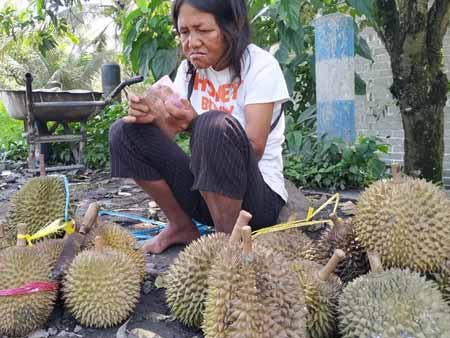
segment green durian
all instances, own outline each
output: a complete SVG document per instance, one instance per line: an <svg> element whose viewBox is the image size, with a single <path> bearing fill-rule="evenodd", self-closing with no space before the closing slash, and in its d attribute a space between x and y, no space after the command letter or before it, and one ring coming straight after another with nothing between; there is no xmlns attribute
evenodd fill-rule
<svg viewBox="0 0 450 338"><path fill-rule="evenodd" d="M112 248L120 251L126 254L130 257L137 268L143 281L145 275L146 261L145 254L142 248L138 247L138 244L135 238L124 228L117 224L106 222L99 222L99 224L92 229L89 234L89 238L90 238L88 247L93 247L96 236L102 237L105 245Z"/></svg>
<svg viewBox="0 0 450 338"><path fill-rule="evenodd" d="M41 328L47 321L52 311L56 297L56 289L53 291L37 292L35 293L11 296L0 296L0 334L10 337L22 337L37 329ZM45 260L28 247L10 247L0 252L0 290L12 289L23 287L29 283L34 282L45 282L52 283L50 277L51 273L51 269Z"/></svg>
<svg viewBox="0 0 450 338"><path fill-rule="evenodd" d="M255 237L255 242L285 256L287 260L292 261L300 259L309 260L313 259L314 249L314 241L297 228L290 229L262 234Z"/></svg>
<svg viewBox="0 0 450 338"><path fill-rule="evenodd" d="M205 307L203 327L205 338L281 338L301 338L306 337L305 321L306 311L303 295L297 277L284 257L259 245L251 249L250 227L244 227L244 247L242 251L234 246L225 247L214 263L208 281L209 286L208 295Z"/></svg>
<svg viewBox="0 0 450 338"><path fill-rule="evenodd" d="M351 219L342 220L335 215L337 214L331 214L330 217L333 222L333 226L325 230L318 241L314 244L310 260L316 261L320 264L325 265L332 255L335 250L339 249L343 250L345 254L345 258L339 262L336 268L336 273L345 285L352 280L370 271L369 261L366 252L361 246L355 234Z"/></svg>
<svg viewBox="0 0 450 338"><path fill-rule="evenodd" d="M170 266L163 276L163 285L166 289L166 300L173 316L185 324L192 327L200 327L202 323L203 319L204 304L207 296L208 286L208 278L212 263L213 264L223 247L229 245L230 236L222 233L217 233L210 235L204 236L188 245L179 255Z"/></svg>
<svg viewBox="0 0 450 338"><path fill-rule="evenodd" d="M45 261L50 267L52 269L54 268L58 260L63 248L65 239L46 239L35 244L31 248L35 250L36 254L41 255Z"/></svg>
<svg viewBox="0 0 450 338"><path fill-rule="evenodd" d="M417 272L395 268L386 271L372 266L372 271L366 275L359 277L347 285L339 299L339 327L343 338L380 337L392 338L403 337L450 338L450 315L448 306L443 299L435 282L427 280Z"/></svg>
<svg viewBox="0 0 450 338"><path fill-rule="evenodd" d="M112 327L121 323L129 317L139 300L141 280L139 272L137 268L130 257L124 253L109 247L104 246L98 238L95 248L83 251L77 255L65 274L64 283L64 294L65 304L74 317L84 326L102 328Z"/></svg>
<svg viewBox="0 0 450 338"><path fill-rule="evenodd" d="M10 242L14 244L17 233L17 226L20 222L28 224L28 230L29 234L33 234L48 224L60 218L64 218L65 214L66 198L66 194L64 186L64 179L59 176L45 176L30 179L11 199L7 217L7 227L6 232L10 238Z"/></svg>
<svg viewBox="0 0 450 338"><path fill-rule="evenodd" d="M434 185L424 180L405 177L378 181L373 184L361 194L354 219L354 229L360 244L367 250L372 250L378 252L385 267L409 268L414 271L423 272L435 271L448 257L450 250L450 227L448 223L450 216L450 202L445 192Z"/></svg>
<svg viewBox="0 0 450 338"><path fill-rule="evenodd" d="M332 257L325 267L317 263L310 261L298 261L292 264L294 271L296 271L304 294L307 311L307 330L309 338L333 338L337 333L337 309L338 297L342 289L342 284L339 278L333 273L339 261L345 257L343 250L336 250Z"/></svg>

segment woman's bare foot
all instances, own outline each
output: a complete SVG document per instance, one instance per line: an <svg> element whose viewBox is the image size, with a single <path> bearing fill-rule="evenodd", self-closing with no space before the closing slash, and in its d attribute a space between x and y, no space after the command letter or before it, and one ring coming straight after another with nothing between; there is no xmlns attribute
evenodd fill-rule
<svg viewBox="0 0 450 338"><path fill-rule="evenodd" d="M161 253L171 246L177 244L188 244L194 240L199 238L200 234L197 228L193 225L193 223L191 227L180 227L168 224L158 235L153 238L143 245L143 249L145 253L157 254Z"/></svg>

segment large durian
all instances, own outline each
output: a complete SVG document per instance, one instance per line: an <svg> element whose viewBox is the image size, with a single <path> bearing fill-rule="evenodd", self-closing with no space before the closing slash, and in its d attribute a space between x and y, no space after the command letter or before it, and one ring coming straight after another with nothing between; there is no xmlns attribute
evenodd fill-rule
<svg viewBox="0 0 450 338"><path fill-rule="evenodd" d="M450 217L450 202L445 192L434 185L424 180L407 177L400 178L398 172L393 179L377 181L362 193L358 203L354 223L354 227L359 241L365 249L378 252L384 266L389 267L409 268L415 271L422 272L435 271L447 258L450 251L450 228L448 221Z"/></svg>
<svg viewBox="0 0 450 338"><path fill-rule="evenodd" d="M217 233L210 235L204 236L188 245L179 255L174 261L166 272L160 277L160 284L166 288L166 300L173 316L188 326L197 327L201 326L203 319L204 306L208 290L208 278L210 271L212 265L224 247L232 245L237 246L235 250L239 250L238 244L240 240L240 234L239 229L243 226L247 225L251 218L250 214L241 210L233 230L233 234L229 236L223 233Z"/></svg>
<svg viewBox="0 0 450 338"><path fill-rule="evenodd" d="M224 248L212 268L208 282L209 286L208 295L205 307L203 329L206 338L236 338L240 337L251 338L299 338L306 337L305 320L306 312L303 295L295 273L289 268L289 264L284 257L260 246L251 247L251 229L247 225L242 231L245 239L243 250L237 250L232 246Z"/></svg>
<svg viewBox="0 0 450 338"><path fill-rule="evenodd" d="M105 245L107 246L125 253L130 257L137 268L140 274L142 280L144 279L146 264L145 254L142 248L139 247L135 238L125 229L119 225L107 222L100 222L97 226L92 229L89 235L90 241L89 239L88 249L94 245L94 239L98 236L102 237Z"/></svg>
<svg viewBox="0 0 450 338"><path fill-rule="evenodd" d="M203 320L204 303L207 295L208 286L207 281L211 266L223 247L228 244L230 238L226 234L220 233L204 236L188 245L179 255L171 265L168 270L163 276L163 285L166 289L166 300L173 316L185 324L192 327L200 327Z"/></svg>
<svg viewBox="0 0 450 338"><path fill-rule="evenodd" d="M344 284L370 271L369 263L366 252L361 246L355 234L351 219L342 220L335 214L331 214L330 217L334 225L323 232L320 238L313 247L311 260L315 261L322 265L326 264L328 260L336 249L344 250L345 258L339 262L336 268L336 273Z"/></svg>
<svg viewBox="0 0 450 338"><path fill-rule="evenodd" d="M314 242L304 234L302 230L297 228L290 229L262 234L255 237L255 242L283 255L290 261L294 261L299 259L312 260L314 256Z"/></svg>
<svg viewBox="0 0 450 338"><path fill-rule="evenodd" d="M337 309L338 297L342 289L342 284L339 278L333 273L338 263L346 256L342 250L337 249L329 261L326 266L310 261L298 261L292 264L294 270L298 274L301 287L304 293L306 306L308 311L307 318L307 331L310 338L333 338L337 333Z"/></svg>
<svg viewBox="0 0 450 338"><path fill-rule="evenodd" d="M57 176L45 176L30 179L11 199L7 217L7 224L8 228L5 232L11 236L11 241L14 242L17 234L16 228L19 223L25 223L29 225L28 230L30 234L33 234L48 224L60 218L64 218L66 203L66 194L64 186L64 181L63 177Z"/></svg>
<svg viewBox="0 0 450 338"><path fill-rule="evenodd" d="M64 281L64 294L65 304L76 319L83 325L91 327L105 328L117 325L127 319L137 304L140 294L141 279L138 270L130 257L124 253L108 247L104 247L101 238L97 236L95 248L83 251L77 255L67 270Z"/></svg>
<svg viewBox="0 0 450 338"><path fill-rule="evenodd" d="M33 282L44 282L49 288L45 291L39 291L34 293L9 296L0 296L0 335L5 335L9 337L22 337L37 329L41 328L47 321L52 311L56 297L56 285L50 280L51 269L45 260L28 247L10 247L0 252L0 290L14 289L24 287Z"/></svg>
<svg viewBox="0 0 450 338"><path fill-rule="evenodd" d="M385 271L379 268L375 268L371 261L372 270L369 274L359 277L347 285L339 299L339 327L343 338L380 337L392 338L401 337L450 338L450 316L449 309L438 289L436 284L432 281L428 281L418 273L395 268Z"/></svg>

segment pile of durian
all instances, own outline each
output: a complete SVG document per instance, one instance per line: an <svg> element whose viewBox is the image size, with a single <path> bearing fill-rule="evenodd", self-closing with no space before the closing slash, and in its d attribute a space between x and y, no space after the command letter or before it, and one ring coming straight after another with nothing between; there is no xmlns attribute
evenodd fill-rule
<svg viewBox="0 0 450 338"><path fill-rule="evenodd" d="M80 243L71 247L77 253L66 269L61 280L53 280L54 270L66 245L70 245L70 235L58 239L46 238L29 246L25 237L43 226L33 221L44 212L52 213L55 217L61 217L60 208L62 201L44 202L42 211L29 194L43 193L42 198L63 199L64 195L53 195L60 182L52 178L47 180L38 180L34 179L15 195L13 205L9 212L9 223L17 243L0 251L0 336L15 337L23 337L45 325L56 303L60 300L81 326L105 328L121 324L132 314L139 300L145 269L145 256L135 240L126 229L114 224L96 220L93 228ZM23 209L24 205L32 205L29 210L33 217L26 217L27 213Z"/></svg>
<svg viewBox="0 0 450 338"><path fill-rule="evenodd" d="M251 216L242 211L232 235L217 234L204 237L187 246L162 278L162 285L166 290L167 302L173 315L187 325L203 329L205 337L242 338L253 337L376 338L450 338L450 201L445 192L425 180L395 175L392 179L385 179L374 183L361 194L353 219L342 219L334 214L330 215L333 225L324 230L319 239L312 239L302 230L292 229L261 234L251 240L250 228L246 226Z"/></svg>

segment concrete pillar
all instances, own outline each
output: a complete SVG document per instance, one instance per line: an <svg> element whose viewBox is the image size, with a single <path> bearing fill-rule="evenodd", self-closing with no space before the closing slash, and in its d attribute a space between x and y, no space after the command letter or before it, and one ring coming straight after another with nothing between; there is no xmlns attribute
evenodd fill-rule
<svg viewBox="0 0 450 338"><path fill-rule="evenodd" d="M352 17L340 14L332 14L321 17L314 21L315 33L316 86L317 106L317 131L319 136L326 134L330 137L339 137L350 143L356 139L355 121L355 108L354 95L355 91L354 74L355 70L354 59L354 25Z"/></svg>

